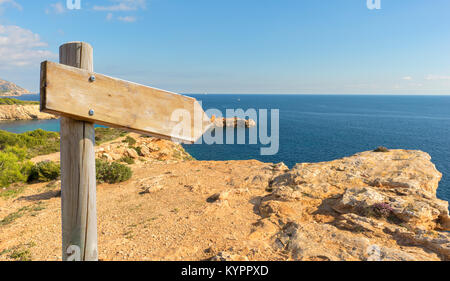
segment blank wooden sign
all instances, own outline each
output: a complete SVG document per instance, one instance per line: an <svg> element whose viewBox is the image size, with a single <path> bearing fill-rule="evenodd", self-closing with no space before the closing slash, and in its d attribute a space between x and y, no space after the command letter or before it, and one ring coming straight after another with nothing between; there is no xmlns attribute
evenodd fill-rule
<svg viewBox="0 0 450 281"><path fill-rule="evenodd" d="M170 139L193 143L212 125L209 119L196 99L166 91L149 87L76 68L52 62L46 61L41 64L41 111L71 118L124 129L161 138Z"/></svg>

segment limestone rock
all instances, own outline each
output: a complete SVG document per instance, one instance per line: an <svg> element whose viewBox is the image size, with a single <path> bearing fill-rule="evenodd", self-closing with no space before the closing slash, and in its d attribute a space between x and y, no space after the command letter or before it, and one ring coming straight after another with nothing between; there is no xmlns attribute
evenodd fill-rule
<svg viewBox="0 0 450 281"><path fill-rule="evenodd" d="M207 202L211 203L219 201L224 201L228 199L230 195L230 193L229 191L226 191L222 192L214 194L207 199Z"/></svg>
<svg viewBox="0 0 450 281"><path fill-rule="evenodd" d="M139 157L139 156L137 152L135 152L137 151L131 148L127 148L126 151L126 155L134 159L140 158Z"/></svg>
<svg viewBox="0 0 450 281"><path fill-rule="evenodd" d="M40 113L39 105L0 105L0 120L31 120L40 119L38 120L45 119L57 119L57 116L41 112Z"/></svg>
<svg viewBox="0 0 450 281"><path fill-rule="evenodd" d="M333 208L337 211L341 213L353 212L367 216L384 216L389 217L391 214L401 221L409 224L414 227L418 227L422 229L432 229L439 228L446 229L446 222L448 219L448 206L445 202L438 199L410 198L402 198L390 193L386 193L382 189L378 191L368 187L350 188L346 190L341 199Z"/></svg>
<svg viewBox="0 0 450 281"><path fill-rule="evenodd" d="M95 148L96 157L105 159L110 162L119 160L124 157L128 157L141 160L138 162L147 163L155 160L172 161L176 162L183 161L189 161L193 159L184 149L180 144L171 141L158 139L151 137L142 136L134 133L131 133L127 135L135 139L136 143L134 143L132 148L128 143L123 142L125 137L101 145Z"/></svg>
<svg viewBox="0 0 450 281"><path fill-rule="evenodd" d="M118 230L118 236L108 235L101 239L122 241L125 226L123 222L129 220L127 230L134 232L126 239L134 246L136 259L190 259L237 260L309 260L320 261L337 260L380 261L450 260L450 244L449 225L448 203L435 197L441 175L434 166L429 155L421 151L391 150L387 152L365 152L329 162L315 163L300 163L290 170L282 164L263 163L255 160L237 161L185 161L182 147L169 141L132 135L136 140L135 147L149 147L150 156L140 156L152 161L151 166L140 160L133 167L133 178L126 183L99 188L100 210L114 210L114 212L99 212L104 223L101 232ZM52 240L57 241L60 202L56 201L37 217L24 216L3 229L0 240L20 244L20 235L39 235L34 222L39 220L43 223L50 221L54 224L54 235ZM111 158L123 157L129 147L119 140L105 145L105 151L97 150L97 154L109 154ZM21 202L29 204L29 200L0 201L0 214L2 218L22 207ZM40 188L26 189L24 198L45 197ZM105 248L110 248L104 259L116 259L116 243L106 244ZM32 248L33 256L42 257L40 252ZM57 245L53 245L46 250L55 252ZM50 234L46 233L37 240L42 241ZM160 154L164 156L164 162L159 160ZM119 251L127 252L125 247Z"/></svg>
<svg viewBox="0 0 450 281"><path fill-rule="evenodd" d="M256 122L252 119L244 119L236 117L232 118L225 118L221 117L219 118L215 118L213 122L215 127L234 127L232 128L240 127L251 128L256 126Z"/></svg>
<svg viewBox="0 0 450 281"><path fill-rule="evenodd" d="M298 164L286 174L281 175L273 180L273 185L275 188L289 186L292 190L296 190L320 197L324 198L337 194L342 194L348 187L363 186L371 186L386 189L393 193L426 197L431 198L435 198L435 193L442 175L431 161L431 157L426 153L421 151L391 150L383 154L370 151L359 153L353 156L340 159L329 162L315 163L304 163Z"/></svg>
<svg viewBox="0 0 450 281"><path fill-rule="evenodd" d="M381 153L369 151L329 162L297 164L294 168L276 175L271 181L271 193L263 198L257 206L262 218L269 219L279 225L281 231L273 237L273 247L287 251L294 260L423 260L440 258L448 261L450 242L448 234L441 230L448 230L449 222L448 202L436 198L436 191L441 174L434 166L429 155L420 151L392 150ZM422 247L425 252L416 248L405 251L396 244Z"/></svg>
<svg viewBox="0 0 450 281"><path fill-rule="evenodd" d="M273 166L274 171L279 172L284 172L289 171L289 169L286 164L283 163L283 162L279 162L281 163L278 163L274 165Z"/></svg>
<svg viewBox="0 0 450 281"><path fill-rule="evenodd" d="M365 187L358 187L352 188L347 189L343 195L341 200L340 200L339 204L334 207L336 210L343 213L351 211L355 211L355 209L366 209L376 204L382 203L385 201L385 197L371 188Z"/></svg>
<svg viewBox="0 0 450 281"><path fill-rule="evenodd" d="M103 153L101 157L101 158L105 158L106 160L112 162L110 161L114 161L114 160L110 154L104 153Z"/></svg>
<svg viewBox="0 0 450 281"><path fill-rule="evenodd" d="M284 202L276 201L266 201L268 202L264 202L259 205L259 211L261 216L264 217L268 217L272 215L276 215L280 217L287 217L295 215L295 211L291 208Z"/></svg>
<svg viewBox="0 0 450 281"><path fill-rule="evenodd" d="M217 255L215 256L210 259L210 261L248 261L248 258L244 256L237 255L226 252L221 252Z"/></svg>
<svg viewBox="0 0 450 281"><path fill-rule="evenodd" d="M147 157L151 155L150 149L146 146L144 145L140 147L141 151L141 152L143 155L143 156Z"/></svg>
<svg viewBox="0 0 450 281"><path fill-rule="evenodd" d="M151 142L146 145L150 152L152 152L159 151L160 149L160 147L156 144Z"/></svg>

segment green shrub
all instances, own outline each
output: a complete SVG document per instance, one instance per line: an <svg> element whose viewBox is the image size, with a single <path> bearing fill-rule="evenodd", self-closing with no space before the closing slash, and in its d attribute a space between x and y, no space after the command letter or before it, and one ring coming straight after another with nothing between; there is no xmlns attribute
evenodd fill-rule
<svg viewBox="0 0 450 281"><path fill-rule="evenodd" d="M132 172L130 168L125 165L116 162L108 163L107 161L100 159L96 159L96 178L99 183L116 183L125 181L131 178Z"/></svg>
<svg viewBox="0 0 450 281"><path fill-rule="evenodd" d="M36 164L32 167L29 175L27 181L30 182L46 182L51 181L57 179L60 175L60 165L50 161L44 161Z"/></svg>
<svg viewBox="0 0 450 281"><path fill-rule="evenodd" d="M32 170L35 165L33 162L29 161L25 161L21 163L21 171L22 175L24 175L25 180L29 181L28 180L28 179L31 174Z"/></svg>
<svg viewBox="0 0 450 281"><path fill-rule="evenodd" d="M112 128L97 127L96 129L95 127L95 138L96 144L99 144L114 140L115 139L125 136L127 132L123 130Z"/></svg>
<svg viewBox="0 0 450 281"><path fill-rule="evenodd" d="M144 156L144 155L141 150L141 147L132 147L138 154L140 156Z"/></svg>
<svg viewBox="0 0 450 281"><path fill-rule="evenodd" d="M381 146L380 146L373 151L375 152L389 152L389 149L385 147Z"/></svg>
<svg viewBox="0 0 450 281"><path fill-rule="evenodd" d="M24 101L13 98L0 98L0 105L37 105L40 103L37 101Z"/></svg>
<svg viewBox="0 0 450 281"><path fill-rule="evenodd" d="M17 250L13 250L13 252L8 256L12 259L19 261L31 261L32 259L32 257L30 251L27 249L19 249Z"/></svg>
<svg viewBox="0 0 450 281"><path fill-rule="evenodd" d="M0 186L7 187L12 183L26 181L30 175L34 164L26 160L35 156L47 154L59 151L59 134L54 132L48 132L41 129L20 134L15 134L0 130Z"/></svg>
<svg viewBox="0 0 450 281"><path fill-rule="evenodd" d="M8 187L11 183L27 181L29 182L42 181L50 181L59 177L60 173L60 169L59 165L49 162L43 163L39 163L35 165L27 160L40 155L45 155L60 151L60 138L58 133L45 131L40 129L19 134L11 133L6 131L0 130L0 187ZM125 131L117 129L98 127L96 130L96 141L100 143L112 140L126 135ZM5 98L2 102L0 98L0 104L15 104ZM132 143L136 142L131 136L127 142Z"/></svg>
<svg viewBox="0 0 450 281"><path fill-rule="evenodd" d="M134 159L128 156L125 156L123 157L118 161L123 162L129 164L133 164L135 163Z"/></svg>
<svg viewBox="0 0 450 281"><path fill-rule="evenodd" d="M40 155L44 155L60 151L59 134L55 132L48 132L38 128L38 130L27 132L21 134L17 134L4 131L0 129L0 149L3 150L10 146L15 147L22 148L26 150L26 157L31 158Z"/></svg>
<svg viewBox="0 0 450 281"><path fill-rule="evenodd" d="M20 161L24 161L27 157L27 149L16 146L8 146L2 151L5 153L11 153L17 156L18 160Z"/></svg>
<svg viewBox="0 0 450 281"><path fill-rule="evenodd" d="M15 182L23 181L27 178L22 173L21 169L22 169L21 164L18 157L14 153L10 152L5 152L1 151L0 154L0 187L6 187Z"/></svg>
<svg viewBox="0 0 450 281"><path fill-rule="evenodd" d="M129 146L134 146L136 144L136 140L133 138L129 136L127 136L123 141L124 143L128 143Z"/></svg>

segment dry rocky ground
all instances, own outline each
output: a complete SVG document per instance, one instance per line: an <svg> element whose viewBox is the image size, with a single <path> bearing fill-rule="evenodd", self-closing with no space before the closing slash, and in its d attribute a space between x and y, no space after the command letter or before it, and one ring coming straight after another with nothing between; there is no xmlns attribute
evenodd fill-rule
<svg viewBox="0 0 450 281"><path fill-rule="evenodd" d="M98 185L97 197L99 258L103 260L363 260L450 260L450 222L447 202L437 199L435 194L441 175L432 163L428 154L420 151L392 150L388 152L365 152L331 162L298 164L290 170L283 164L263 163L255 160L243 161L194 161L180 146L170 142L131 135L137 139L136 146L145 151L146 156L136 156L119 140L104 144L97 148L97 156L112 160L125 156L135 158L136 163L131 165L134 175L128 182ZM0 198L0 260L30 259L35 260L61 260L60 182L27 185L21 193L9 198ZM46 159L58 161L58 154L38 158L34 161Z"/></svg>

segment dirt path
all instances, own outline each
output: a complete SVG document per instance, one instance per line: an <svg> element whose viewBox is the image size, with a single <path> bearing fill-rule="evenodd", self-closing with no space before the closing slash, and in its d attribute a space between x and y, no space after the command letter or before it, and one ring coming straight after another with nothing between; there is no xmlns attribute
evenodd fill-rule
<svg viewBox="0 0 450 281"><path fill-rule="evenodd" d="M254 224L260 217L255 213L253 200L266 193L263 188L251 188L245 187L246 178L265 169L270 170L270 165L255 161L211 162L188 161L169 164L162 162L133 165L134 175L132 179L124 183L111 185L105 184L98 186L98 212L99 258L103 260L200 260L210 258L222 251L230 250L234 253L253 259L280 259L281 255L271 252L269 245L252 245L247 241ZM0 259L11 259L11 253L21 254L34 260L61 260L61 237L59 183L53 186L46 184L37 184L29 186L17 199L0 199L0 217L17 216L11 223L0 226ZM210 203L208 199L212 194L228 191L228 196L234 200L220 200ZM268 251L253 250L267 247Z"/></svg>

